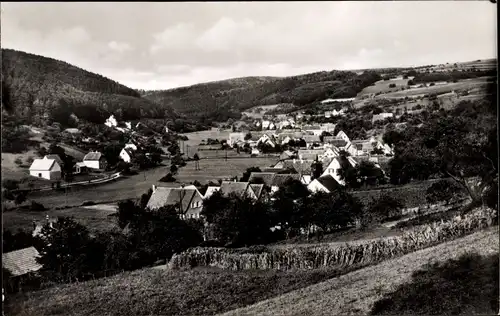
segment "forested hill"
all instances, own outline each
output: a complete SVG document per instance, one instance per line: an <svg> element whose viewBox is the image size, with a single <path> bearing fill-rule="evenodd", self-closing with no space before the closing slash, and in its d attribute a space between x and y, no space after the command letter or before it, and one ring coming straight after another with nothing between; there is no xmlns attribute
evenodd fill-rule
<svg viewBox="0 0 500 316"><path fill-rule="evenodd" d="M365 87L370 85L381 78L377 72L367 71L359 75L353 72L345 71L325 71L290 77L252 77L232 79L161 91L152 91L144 93L143 97L154 101L160 104L171 107L180 113L195 117L202 121L212 120L223 121L230 117L239 117L241 112L254 106L267 105L282 103L292 103L299 106L303 106L317 102L327 98L334 98L353 97Z"/></svg>
<svg viewBox="0 0 500 316"><path fill-rule="evenodd" d="M2 108L29 124L41 125L55 121L63 124L68 121L70 115L74 114L79 119L95 123L103 123L112 112L119 120L135 120L141 118L175 118L176 116L172 108L167 105L159 105L147 99L142 98L138 92L103 76L82 69L61 61L45 57L9 49L2 49Z"/></svg>

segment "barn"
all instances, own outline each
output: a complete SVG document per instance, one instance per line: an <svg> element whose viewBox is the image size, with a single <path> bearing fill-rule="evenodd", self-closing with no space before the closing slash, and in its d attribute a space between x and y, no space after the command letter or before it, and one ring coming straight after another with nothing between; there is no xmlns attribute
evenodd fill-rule
<svg viewBox="0 0 500 316"><path fill-rule="evenodd" d="M58 162L54 159L49 159L45 158L43 159L35 159L29 169L30 175L38 178L42 178L48 180L61 180L61 167Z"/></svg>

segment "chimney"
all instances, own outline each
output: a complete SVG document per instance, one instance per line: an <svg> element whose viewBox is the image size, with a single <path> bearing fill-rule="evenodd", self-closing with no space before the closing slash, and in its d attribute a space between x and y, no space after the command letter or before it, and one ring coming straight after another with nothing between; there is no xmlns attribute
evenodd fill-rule
<svg viewBox="0 0 500 316"><path fill-rule="evenodd" d="M153 183L152 188L153 194L156 190L156 184L155 186Z"/></svg>

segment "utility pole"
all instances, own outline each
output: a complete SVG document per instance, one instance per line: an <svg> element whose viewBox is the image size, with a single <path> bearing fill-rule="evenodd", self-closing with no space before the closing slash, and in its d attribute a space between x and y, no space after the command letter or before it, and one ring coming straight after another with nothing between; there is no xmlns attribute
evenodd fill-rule
<svg viewBox="0 0 500 316"><path fill-rule="evenodd" d="M227 161L227 149L225 149L225 161Z"/></svg>

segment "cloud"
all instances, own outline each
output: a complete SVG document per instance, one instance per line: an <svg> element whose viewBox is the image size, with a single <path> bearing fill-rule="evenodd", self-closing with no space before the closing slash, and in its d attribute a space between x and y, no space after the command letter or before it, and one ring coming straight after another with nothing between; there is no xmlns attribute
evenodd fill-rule
<svg viewBox="0 0 500 316"><path fill-rule="evenodd" d="M119 6L109 3L2 3L2 46L60 59L134 87L164 89L177 86L250 75L284 76L322 70L418 65L481 59L496 56L496 11L491 3L484 1L353 1L349 2L242 2L220 3L215 2L183 3L125 3Z"/></svg>

